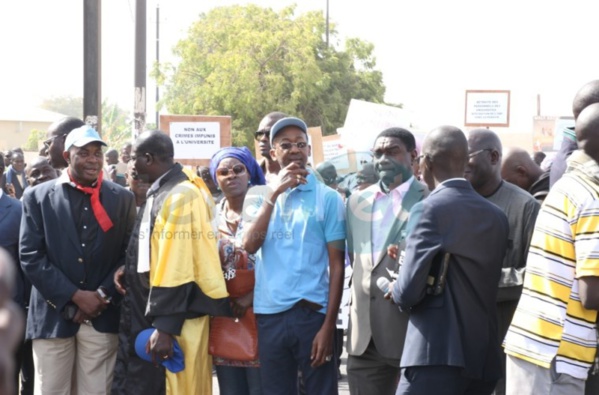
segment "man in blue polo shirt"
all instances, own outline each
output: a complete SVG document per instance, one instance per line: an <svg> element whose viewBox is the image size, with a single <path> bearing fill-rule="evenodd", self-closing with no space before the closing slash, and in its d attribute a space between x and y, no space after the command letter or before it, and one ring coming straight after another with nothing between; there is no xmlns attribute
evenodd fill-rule
<svg viewBox="0 0 599 395"><path fill-rule="evenodd" d="M301 119L288 117L275 122L270 131L271 156L279 162L281 170L267 187L255 187L247 193L244 211L244 230L243 245L248 253L256 253L256 284L254 292L254 310L257 317L259 351L264 395L297 393L297 370L301 370L307 394L338 394L336 365L332 359L334 335L344 276L344 251L345 229L344 204L337 192L321 183L305 168L310 152L306 125Z"/></svg>

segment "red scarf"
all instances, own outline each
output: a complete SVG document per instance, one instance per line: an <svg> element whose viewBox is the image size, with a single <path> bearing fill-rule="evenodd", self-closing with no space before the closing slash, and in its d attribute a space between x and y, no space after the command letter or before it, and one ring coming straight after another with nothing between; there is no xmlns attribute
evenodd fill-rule
<svg viewBox="0 0 599 395"><path fill-rule="evenodd" d="M95 186L91 187L85 187L77 183L72 177L69 170L67 169L68 174L71 182L74 184L75 188L85 193L90 195L92 210L100 226L104 232L106 232L113 227L113 223L101 203L100 198L100 191L103 179L103 173L101 170Z"/></svg>

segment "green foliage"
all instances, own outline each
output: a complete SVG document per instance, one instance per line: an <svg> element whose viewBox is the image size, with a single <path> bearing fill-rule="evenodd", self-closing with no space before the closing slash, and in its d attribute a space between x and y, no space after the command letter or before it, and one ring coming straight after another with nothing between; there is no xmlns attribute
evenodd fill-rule
<svg viewBox="0 0 599 395"><path fill-rule="evenodd" d="M39 147L40 143L46 139L46 135L45 131L40 130L36 129L32 129L25 144L22 148L26 151L39 151Z"/></svg>
<svg viewBox="0 0 599 395"><path fill-rule="evenodd" d="M103 140L112 147L119 149L127 142L131 142L131 129L129 112L120 107L116 104L112 103L107 100L103 100L102 105L102 118L101 133ZM53 111L82 119L83 115L83 97L62 96L60 97L53 97L43 101L41 107Z"/></svg>
<svg viewBox="0 0 599 395"><path fill-rule="evenodd" d="M282 111L302 118L311 126L321 126L325 135L334 133L343 124L351 98L381 103L385 92L381 72L375 69L376 61L373 55L373 45L355 38L346 41L344 50L327 47L324 40L326 25L322 12L309 12L295 17L295 5L276 12L271 9L249 5L216 8L201 16L190 28L188 36L177 44L174 51L181 61L176 67L170 64L154 65L152 76L167 89L162 101L173 114L231 115L233 120L233 141L235 145L253 146L252 135L263 116L272 111ZM330 29L330 42L335 42L337 35L333 25Z"/></svg>

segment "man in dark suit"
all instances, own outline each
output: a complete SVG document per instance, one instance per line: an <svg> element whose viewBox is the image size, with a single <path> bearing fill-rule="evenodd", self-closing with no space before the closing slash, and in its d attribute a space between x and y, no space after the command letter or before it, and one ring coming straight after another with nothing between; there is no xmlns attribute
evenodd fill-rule
<svg viewBox="0 0 599 395"><path fill-rule="evenodd" d="M22 310L25 314L28 305L31 285L25 278L19 264L18 248L19 244L19 230L22 212L22 206L20 201L9 196L0 189L0 246L8 252L12 259L12 263L15 264L15 278L12 299ZM24 337L24 332L15 356L15 367L14 388L19 388L19 372L22 368L21 390L21 394L33 394L33 362L31 358L31 343L22 341Z"/></svg>
<svg viewBox="0 0 599 395"><path fill-rule="evenodd" d="M403 250L407 222L411 208L426 196L429 191L413 177L411 164L416 157L416 145L414 136L408 130L395 127L384 130L378 135L374 145L374 167L380 178L379 182L351 195L347 207L347 236L349 256L352 261L353 271L350 289L351 293L350 314L347 345L348 357L347 369L350 394L393 394L400 376L399 361L402 353L408 318L407 314L400 311L384 297L383 292L377 288L377 280L382 277L391 280L391 276L397 274L398 262L389 258L386 252L389 244L399 244L399 249Z"/></svg>
<svg viewBox="0 0 599 395"><path fill-rule="evenodd" d="M27 338L32 339L37 378L42 393L70 394L72 383L76 382L76 393L109 394L116 355L119 312L113 300L117 295L113 282L114 271L124 263L126 248L136 215L133 193L113 183L102 179L103 156L102 148L105 144L94 129L85 125L72 131L65 140L64 157L69 166L56 181L50 181L31 188L24 193L20 240L20 255L22 268L33 285L26 332Z"/></svg>
<svg viewBox="0 0 599 395"><path fill-rule="evenodd" d="M497 321L495 313L495 300L508 237L508 224L506 216L500 209L477 194L463 176L468 157L468 143L461 130L450 126L443 126L432 131L425 140L420 161L423 178L432 191L428 198L413 207L409 221L405 257L392 291L394 300L402 310L411 312L401 361L402 375L396 394L490 394L501 374L500 359L500 347L497 341ZM444 289L440 294L427 294L427 282L446 254L450 254Z"/></svg>

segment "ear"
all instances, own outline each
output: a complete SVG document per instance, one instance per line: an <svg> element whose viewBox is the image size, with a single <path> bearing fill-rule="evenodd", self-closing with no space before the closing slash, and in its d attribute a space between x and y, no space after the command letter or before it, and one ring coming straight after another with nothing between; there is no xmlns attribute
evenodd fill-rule
<svg viewBox="0 0 599 395"><path fill-rule="evenodd" d="M65 161L69 164L70 164L70 152L68 151L64 151L62 154L63 157Z"/></svg>
<svg viewBox="0 0 599 395"><path fill-rule="evenodd" d="M517 174L522 177L526 177L527 176L527 172L525 168L522 166L517 166L516 169L515 168Z"/></svg>
<svg viewBox="0 0 599 395"><path fill-rule="evenodd" d="M495 150L493 150L492 149L490 157L492 166L493 165L499 165L501 160L501 158L499 152Z"/></svg>
<svg viewBox="0 0 599 395"><path fill-rule="evenodd" d="M311 145L309 145L307 146L308 150L307 155L309 158L311 155Z"/></svg>
<svg viewBox="0 0 599 395"><path fill-rule="evenodd" d="M270 157L276 161L277 160L276 151L274 148L271 148L270 151Z"/></svg>
<svg viewBox="0 0 599 395"><path fill-rule="evenodd" d="M413 149L410 153L411 158L411 162L415 162L413 161L417 158L418 154L417 150L415 149Z"/></svg>

